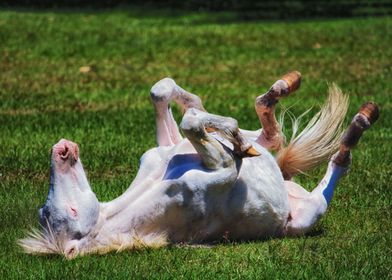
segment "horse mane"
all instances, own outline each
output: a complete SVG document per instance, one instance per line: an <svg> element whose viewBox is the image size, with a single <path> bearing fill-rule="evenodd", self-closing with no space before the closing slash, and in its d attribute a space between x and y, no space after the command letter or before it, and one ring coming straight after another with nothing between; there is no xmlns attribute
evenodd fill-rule
<svg viewBox="0 0 392 280"><path fill-rule="evenodd" d="M22 247L23 251L28 254L38 255L59 254L64 256L69 259L80 255L80 256L93 253L104 254L113 251L120 252L126 250L139 250L149 248L158 248L166 246L168 242L166 234L152 233L144 235L139 235L136 233L119 234L109 239L109 244L101 244L93 239L89 240L88 245L81 250L79 249L72 253L66 252L66 244L69 239L67 239L65 234L56 235L48 224L47 228L44 227L40 230L36 228L32 228L28 233L26 238L18 240L18 244Z"/></svg>
<svg viewBox="0 0 392 280"><path fill-rule="evenodd" d="M64 247L66 240L65 234L56 235L48 224L48 228L42 227L41 229L33 228L28 232L27 237L18 240L18 243L22 248L25 253L32 254L40 255L49 254L64 254Z"/></svg>

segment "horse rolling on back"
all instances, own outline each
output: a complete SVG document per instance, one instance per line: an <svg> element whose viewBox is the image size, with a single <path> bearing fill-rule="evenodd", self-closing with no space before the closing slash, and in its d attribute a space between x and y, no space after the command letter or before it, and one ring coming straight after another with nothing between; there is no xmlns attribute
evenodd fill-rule
<svg viewBox="0 0 392 280"><path fill-rule="evenodd" d="M27 253L47 254L51 253L62 254L69 258L90 253L98 253L142 247L159 247L171 243L195 243L220 240L222 236L234 240L251 240L269 237L296 236L308 233L326 211L339 179L346 174L351 162L351 150L358 142L364 130L368 129L378 118L378 107L372 102L364 103L343 134L342 125L348 106L348 98L335 86L330 87L328 100L304 129L287 143L275 116L275 107L280 99L289 95L299 88L301 79L300 72L291 72L281 78L264 94L256 98L255 106L262 128L256 131L239 129L236 119L211 114L206 111L199 97L186 91L168 77L158 82L151 88L151 98L155 109L157 132L157 147L150 149L142 156L138 173L128 189L120 196L109 202L99 202L89 184L82 165L77 144L63 139L52 147L50 189L45 203L39 211L41 230L34 230L24 239L18 241ZM292 180L296 174L308 171L329 159L326 175L310 193ZM178 128L170 108L172 102L177 103L185 113Z"/></svg>

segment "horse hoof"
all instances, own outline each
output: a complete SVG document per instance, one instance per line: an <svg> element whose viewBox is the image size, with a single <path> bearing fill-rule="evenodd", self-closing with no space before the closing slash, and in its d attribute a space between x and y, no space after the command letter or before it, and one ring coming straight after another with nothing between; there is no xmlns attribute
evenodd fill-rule
<svg viewBox="0 0 392 280"><path fill-rule="evenodd" d="M281 79L287 83L287 89L285 90L285 94L289 94L295 91L300 87L301 81L301 73L297 71L293 71L284 75Z"/></svg>
<svg viewBox="0 0 392 280"><path fill-rule="evenodd" d="M379 108L377 104L373 102L367 102L362 105L359 111L359 114L363 116L372 124L379 118Z"/></svg>

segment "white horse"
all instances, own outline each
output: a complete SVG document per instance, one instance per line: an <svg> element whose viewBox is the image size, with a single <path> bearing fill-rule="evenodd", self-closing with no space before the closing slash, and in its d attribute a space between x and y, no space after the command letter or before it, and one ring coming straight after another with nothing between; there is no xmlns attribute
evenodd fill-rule
<svg viewBox="0 0 392 280"><path fill-rule="evenodd" d="M149 150L142 157L138 174L126 192L119 197L109 202L100 203L91 189L82 166L77 144L67 140L61 140L52 147L50 190L45 204L39 211L42 230L36 230L19 242L27 253L54 253L63 254L68 258L95 252L99 253L143 246L156 247L179 242L194 243L220 240L224 237L234 240L262 239L268 237L294 236L307 233L326 211L338 179L345 174L351 161L350 149L356 144L362 134L378 117L378 107L370 102L363 105L342 138L341 127L348 105L348 98L335 86L331 87L328 101L300 134L292 138L287 146L274 114L275 106L279 98L288 95L300 86L300 76L299 72L291 72L276 82L266 94L256 97L256 110L263 128L257 131L246 131L238 128L236 120L207 113L198 97L179 87L172 79L166 78L155 84L150 91L156 114L158 147ZM323 179L313 191L309 192L291 180L294 175L309 170L330 157L328 169ZM169 107L171 101L178 103L185 112L180 127L186 139L182 137ZM268 150L276 152L275 158Z"/></svg>

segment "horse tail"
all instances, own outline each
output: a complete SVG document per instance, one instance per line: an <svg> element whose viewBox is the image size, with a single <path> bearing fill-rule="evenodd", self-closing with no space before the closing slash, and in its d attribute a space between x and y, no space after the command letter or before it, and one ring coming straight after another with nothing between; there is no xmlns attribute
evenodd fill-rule
<svg viewBox="0 0 392 280"><path fill-rule="evenodd" d="M329 95L327 101L322 107L320 111L313 117L301 133L297 134L301 117L293 119L293 134L290 141L287 146L277 152L276 159L284 177L287 180L299 173L304 173L320 164L322 162L329 159L338 149L341 136L343 132L342 126L348 107L348 96L343 94L341 90L333 83L329 88Z"/></svg>

